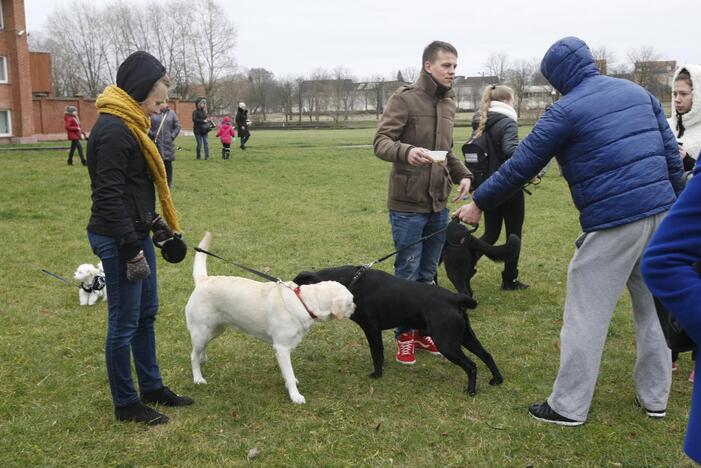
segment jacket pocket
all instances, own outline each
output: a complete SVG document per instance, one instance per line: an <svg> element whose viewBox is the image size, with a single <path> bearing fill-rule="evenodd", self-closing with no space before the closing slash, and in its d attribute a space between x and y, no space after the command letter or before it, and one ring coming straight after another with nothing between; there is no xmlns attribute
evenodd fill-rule
<svg viewBox="0 0 701 468"><path fill-rule="evenodd" d="M438 172L439 171L434 172L433 177L440 177L439 183L435 184L434 187L437 187L436 193L434 195L437 200L442 202L448 199L451 192L452 187L452 183L450 177L449 171L445 165L441 165L442 171Z"/></svg>
<svg viewBox="0 0 701 468"><path fill-rule="evenodd" d="M412 203L421 203L425 201L426 197L423 190L424 184L421 183L421 174L412 175L396 173L393 177L390 192L390 197L394 200Z"/></svg>

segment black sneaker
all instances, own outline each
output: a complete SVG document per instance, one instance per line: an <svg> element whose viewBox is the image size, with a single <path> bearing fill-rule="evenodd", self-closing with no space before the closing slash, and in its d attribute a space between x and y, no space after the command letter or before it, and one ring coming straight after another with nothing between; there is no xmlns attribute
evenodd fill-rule
<svg viewBox="0 0 701 468"><path fill-rule="evenodd" d="M546 401L541 404L536 403L529 406L529 414L535 419L542 422L558 424L564 426L576 426L583 425L585 421L576 421L560 415L553 410L549 405L547 401Z"/></svg>
<svg viewBox="0 0 701 468"><path fill-rule="evenodd" d="M666 409L660 410L650 410L642 406L642 405L637 396L636 395L635 401L635 405L638 407L643 409L646 413L648 417L653 418L664 418L666 415Z"/></svg>
<svg viewBox="0 0 701 468"><path fill-rule="evenodd" d="M131 405L115 408L115 415L117 420L124 421L142 422L148 425L156 425L168 423L169 418L165 415L139 402L138 402Z"/></svg>
<svg viewBox="0 0 701 468"><path fill-rule="evenodd" d="M529 285L523 283L516 279L515 279L511 281L503 281L501 287L502 290L523 290L529 288Z"/></svg>
<svg viewBox="0 0 701 468"><path fill-rule="evenodd" d="M194 400L185 396L179 396L172 391L167 387L165 386L160 389L152 392L142 393L141 396L141 400L145 403L157 403L172 407L193 405Z"/></svg>

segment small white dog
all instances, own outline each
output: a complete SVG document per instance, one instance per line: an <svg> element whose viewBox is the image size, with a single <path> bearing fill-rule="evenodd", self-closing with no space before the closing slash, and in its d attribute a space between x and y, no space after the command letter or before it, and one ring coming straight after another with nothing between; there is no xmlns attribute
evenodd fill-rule
<svg viewBox="0 0 701 468"><path fill-rule="evenodd" d="M107 297L105 278L102 261L96 266L89 264L83 264L79 265L74 274L74 278L80 282L79 297L80 305L93 305L101 298L106 301Z"/></svg>
<svg viewBox="0 0 701 468"><path fill-rule="evenodd" d="M206 255L199 252L195 255L193 273L195 288L185 308L187 325L192 341L191 361L194 383L199 384L207 383L202 375L200 365L207 361L206 348L210 341L221 334L225 328L235 328L261 340L272 343L283 378L291 400L298 404L305 403L305 397L299 393L291 361L291 353L302 340L316 320L326 321L332 318L348 318L355 310L352 294L340 283L329 281L299 287L291 282L282 284L271 282L263 283L240 277L222 276L207 276ZM212 236L207 232L198 247L207 250Z"/></svg>

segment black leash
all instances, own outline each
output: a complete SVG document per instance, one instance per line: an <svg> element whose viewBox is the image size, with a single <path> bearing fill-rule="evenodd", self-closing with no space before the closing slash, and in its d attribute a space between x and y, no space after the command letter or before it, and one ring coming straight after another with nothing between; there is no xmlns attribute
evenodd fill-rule
<svg viewBox="0 0 701 468"><path fill-rule="evenodd" d="M525 184L522 186L522 190L527 194L532 196L532 192L527 189L528 186L533 185L535 186L540 184L542 180L542 176L538 175L537 176L530 180Z"/></svg>
<svg viewBox="0 0 701 468"><path fill-rule="evenodd" d="M226 259L220 256L206 250L198 247L194 247L194 250L201 253L217 258L227 263L231 264L265 279L271 281L278 283L283 283L283 281L279 278L269 275L265 273L243 265L234 262Z"/></svg>
<svg viewBox="0 0 701 468"><path fill-rule="evenodd" d="M55 278L69 286L74 287L82 288L82 284L78 284L77 282L73 282L66 279L57 274L42 268L41 271Z"/></svg>
<svg viewBox="0 0 701 468"><path fill-rule="evenodd" d="M372 268L375 264L380 263L388 259L402 251L426 240L440 233L445 232L449 228L450 224L447 224L445 227L419 239L418 240L407 245L371 262L360 267L352 279L347 289L349 289L363 276L365 272ZM479 225L475 225L471 230L467 229L470 233L474 232L478 229Z"/></svg>

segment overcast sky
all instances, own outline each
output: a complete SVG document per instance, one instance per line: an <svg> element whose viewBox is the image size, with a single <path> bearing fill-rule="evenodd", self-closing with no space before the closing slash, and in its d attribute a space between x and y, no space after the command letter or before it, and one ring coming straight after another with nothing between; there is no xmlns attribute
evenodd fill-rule
<svg viewBox="0 0 701 468"><path fill-rule="evenodd" d="M553 42L564 36L576 35L593 47L604 45L614 52L617 61L625 61L626 52L638 46L652 46L665 59L686 63L701 63L701 49L696 38L697 25L701 19L701 0L583 0L579 1L555 0L428 1L338 0L248 0L243 1L220 1L239 32L235 54L239 66L245 68L264 67L279 77L290 75L308 75L316 68L332 69L342 65L360 79L376 74L391 77L399 68L419 67L421 52L426 44L435 39L451 42L459 51L458 74L469 75L484 72L484 62L490 53L503 51L512 59L539 59ZM41 31L57 3L53 0L24 0L29 33ZM108 5L113 0L90 0L91 5Z"/></svg>

